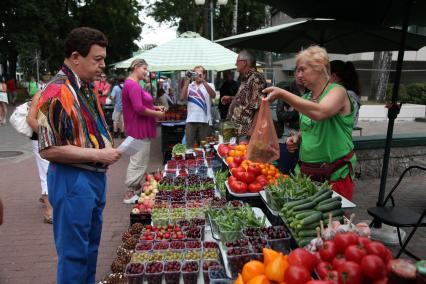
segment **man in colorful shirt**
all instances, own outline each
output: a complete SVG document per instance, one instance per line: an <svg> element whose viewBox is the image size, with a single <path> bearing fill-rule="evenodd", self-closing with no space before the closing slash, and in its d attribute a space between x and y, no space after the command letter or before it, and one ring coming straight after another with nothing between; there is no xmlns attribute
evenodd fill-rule
<svg viewBox="0 0 426 284"><path fill-rule="evenodd" d="M105 66L107 39L103 33L92 28L82 27L71 31L65 42L65 59L62 68L44 89L38 105L39 147L41 157L50 161L48 173L49 200L53 207L53 226L55 243L58 256L57 283L95 283L96 266L102 226L102 213L106 200L106 173L107 167L117 161L121 154L119 150L112 148L112 140L99 102L90 83L100 74Z"/></svg>
<svg viewBox="0 0 426 284"><path fill-rule="evenodd" d="M197 144L199 145L201 141L211 134L212 117L211 114L211 100L215 98L216 94L213 85L205 81L205 69L201 66L196 66L193 70L196 74L195 80L190 83L190 77L186 77L184 84L181 91L181 100L188 100L187 108L186 131L185 133L186 137L186 143L188 148L192 148Z"/></svg>
<svg viewBox="0 0 426 284"><path fill-rule="evenodd" d="M261 99L263 94L262 91L266 86L266 81L263 75L256 70L256 59L254 53L243 49L239 54L236 63L236 69L242 76L242 77L239 89L235 97L227 96L223 96L221 100L222 104L227 104L231 101L227 117L226 118L239 125L240 136L240 140L246 140L250 134L249 132L253 124L254 117L260 106Z"/></svg>

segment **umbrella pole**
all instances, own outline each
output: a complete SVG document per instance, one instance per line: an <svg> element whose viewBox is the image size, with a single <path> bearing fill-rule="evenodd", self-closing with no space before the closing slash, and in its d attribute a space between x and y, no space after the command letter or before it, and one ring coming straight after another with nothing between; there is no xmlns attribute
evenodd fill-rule
<svg viewBox="0 0 426 284"><path fill-rule="evenodd" d="M396 69L395 80L393 85L392 100L391 106L389 107L388 114L388 125L385 148L381 178L379 194L378 199L377 206L383 206L385 191L386 193L386 182L388 170L392 138L394 126L394 122L398 115L400 110L400 105L397 104L398 94L401 76L402 67L405 47L408 24L410 16L411 10L411 4L413 0L405 0L406 7L405 16L403 22L401 37Z"/></svg>

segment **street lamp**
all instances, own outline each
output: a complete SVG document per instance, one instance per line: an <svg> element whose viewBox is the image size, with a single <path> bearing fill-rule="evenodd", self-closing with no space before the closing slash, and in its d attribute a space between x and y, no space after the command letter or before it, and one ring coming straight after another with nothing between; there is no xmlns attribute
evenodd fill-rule
<svg viewBox="0 0 426 284"><path fill-rule="evenodd" d="M213 24L214 8L213 1L215 0L210 0L210 38L212 42L214 40L213 31ZM217 0L217 3L220 5L226 5L228 1L229 0ZM195 4L198 5L203 5L205 4L205 0L195 0Z"/></svg>

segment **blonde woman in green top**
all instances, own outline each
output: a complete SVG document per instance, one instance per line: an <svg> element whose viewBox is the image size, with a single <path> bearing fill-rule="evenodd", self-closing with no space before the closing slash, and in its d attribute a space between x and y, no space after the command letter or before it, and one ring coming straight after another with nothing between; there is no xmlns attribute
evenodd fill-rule
<svg viewBox="0 0 426 284"><path fill-rule="evenodd" d="M280 98L300 112L300 131L287 138L286 143L287 147L290 152L300 148L299 165L295 170L310 175L313 180L321 181L329 180L333 185L333 190L351 200L354 188L353 177L353 172L356 162L356 157L353 152L352 132L355 112L346 90L343 86L330 82L330 67L328 55L325 49L318 46L312 46L296 54L296 75L311 92L301 97L277 87L266 88L263 92L268 94L267 100L271 101Z"/></svg>

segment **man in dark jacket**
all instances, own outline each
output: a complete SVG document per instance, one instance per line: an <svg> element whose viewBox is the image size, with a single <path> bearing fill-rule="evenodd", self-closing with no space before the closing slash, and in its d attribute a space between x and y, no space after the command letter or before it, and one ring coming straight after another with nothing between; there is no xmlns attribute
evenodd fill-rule
<svg viewBox="0 0 426 284"><path fill-rule="evenodd" d="M287 174L292 173L296 164L298 160L299 154L298 150L293 153L288 151L285 143L286 139L291 138L292 133L299 131L299 112L282 100L277 100L277 106L276 111L278 123L277 124L277 133L280 140L280 157L278 161L280 169L282 173ZM288 85L282 88L294 94L301 96L306 92L309 91L304 87L302 82L295 78L295 80Z"/></svg>
<svg viewBox="0 0 426 284"><path fill-rule="evenodd" d="M234 97L238 91L239 85L234 79L233 74L230 70L227 70L223 73L224 77L224 81L221 87L220 88L220 98L218 107L220 114L220 118L222 119L226 119L226 118L230 104L230 101L226 101L222 102L222 97L226 96L230 97Z"/></svg>

